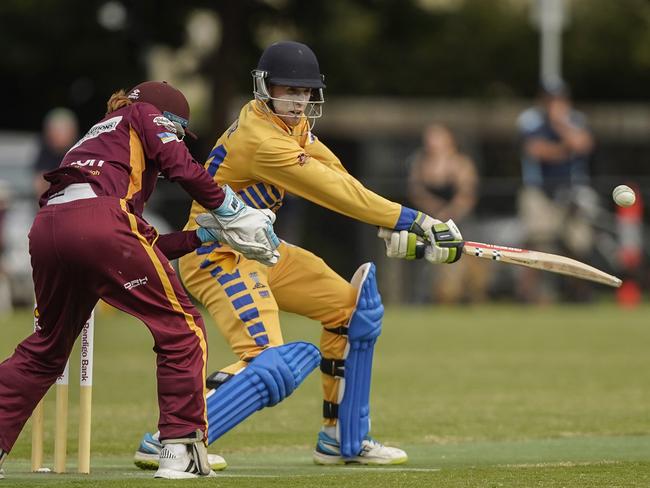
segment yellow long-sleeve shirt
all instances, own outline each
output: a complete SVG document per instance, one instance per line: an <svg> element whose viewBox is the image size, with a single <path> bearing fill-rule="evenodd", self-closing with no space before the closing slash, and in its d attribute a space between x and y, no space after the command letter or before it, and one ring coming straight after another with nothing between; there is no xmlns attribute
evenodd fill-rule
<svg viewBox="0 0 650 488"><path fill-rule="evenodd" d="M252 100L242 108L238 119L218 140L208 158L205 166L216 182L222 185L227 184L242 197L247 204L256 208L269 208L276 211L281 205L285 192L302 197L314 203L339 213L369 224L391 228L402 227L411 221L410 215L402 215L402 206L369 190L347 172L337 157L308 130L307 122L303 121L292 131L277 117L269 113L260 101ZM193 218L206 210L194 201L186 229L197 228Z"/></svg>

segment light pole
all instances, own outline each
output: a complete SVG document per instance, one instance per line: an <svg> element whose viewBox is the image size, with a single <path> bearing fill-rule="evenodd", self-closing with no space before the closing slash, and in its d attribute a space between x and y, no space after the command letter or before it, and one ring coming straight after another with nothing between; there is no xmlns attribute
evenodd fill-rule
<svg viewBox="0 0 650 488"><path fill-rule="evenodd" d="M540 81L543 82L560 80L562 76L562 31L567 23L567 5L566 0L534 0L533 20L540 30Z"/></svg>

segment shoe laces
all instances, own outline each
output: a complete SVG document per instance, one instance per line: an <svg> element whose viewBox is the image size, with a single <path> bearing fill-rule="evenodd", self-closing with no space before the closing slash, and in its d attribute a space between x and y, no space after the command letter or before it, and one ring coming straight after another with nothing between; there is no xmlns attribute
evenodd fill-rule
<svg viewBox="0 0 650 488"><path fill-rule="evenodd" d="M369 447L367 448L384 447L381 443L377 441L369 435L367 435L364 439L364 446L365 446Z"/></svg>

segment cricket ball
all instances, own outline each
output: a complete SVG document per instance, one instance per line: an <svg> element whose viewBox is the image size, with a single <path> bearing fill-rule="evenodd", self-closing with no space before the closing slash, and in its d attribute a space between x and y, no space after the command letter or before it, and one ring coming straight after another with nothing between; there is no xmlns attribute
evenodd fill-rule
<svg viewBox="0 0 650 488"><path fill-rule="evenodd" d="M612 197L616 204L622 207L628 207L634 204L636 199L635 193L629 186L625 185L619 185L613 190Z"/></svg>

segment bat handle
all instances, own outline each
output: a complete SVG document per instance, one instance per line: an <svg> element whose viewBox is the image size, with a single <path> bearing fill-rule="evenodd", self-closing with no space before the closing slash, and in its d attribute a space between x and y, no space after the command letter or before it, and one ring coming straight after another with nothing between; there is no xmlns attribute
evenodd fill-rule
<svg viewBox="0 0 650 488"><path fill-rule="evenodd" d="M390 239L391 236L393 231L387 228L381 227L379 227L378 230L378 234L377 234L379 238L388 239Z"/></svg>
<svg viewBox="0 0 650 488"><path fill-rule="evenodd" d="M378 234L377 234L379 238L388 239L390 239L393 233L394 232L398 232L384 227L379 227L378 230ZM426 245L428 241L425 241L423 237L418 237L418 239L422 244Z"/></svg>

